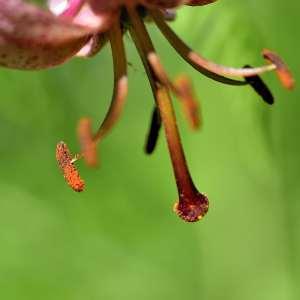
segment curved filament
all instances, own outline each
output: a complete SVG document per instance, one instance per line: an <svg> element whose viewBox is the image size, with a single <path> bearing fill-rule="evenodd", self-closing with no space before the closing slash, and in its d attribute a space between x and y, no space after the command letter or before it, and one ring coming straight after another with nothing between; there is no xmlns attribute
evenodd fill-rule
<svg viewBox="0 0 300 300"><path fill-rule="evenodd" d="M246 77L251 76L258 75L266 72L276 70L276 64L271 64L259 67L249 69L228 67L220 65L206 59L200 55L196 53L184 43L166 23L163 19L160 12L155 10L151 10L151 15L153 19L159 28L162 33L167 39L180 56L185 60L197 70L202 73L206 76L217 81L228 84L237 85L244 85L248 83L244 81L235 80L225 77L226 76Z"/></svg>
<svg viewBox="0 0 300 300"><path fill-rule="evenodd" d="M94 136L94 140L97 141L101 140L113 127L119 119L120 115L123 110L128 90L127 67L125 50L124 45L122 38L122 32L119 24L113 26L109 33L109 37L111 45L112 52L114 65L114 86L112 98L110 106L108 111L96 134Z"/></svg>

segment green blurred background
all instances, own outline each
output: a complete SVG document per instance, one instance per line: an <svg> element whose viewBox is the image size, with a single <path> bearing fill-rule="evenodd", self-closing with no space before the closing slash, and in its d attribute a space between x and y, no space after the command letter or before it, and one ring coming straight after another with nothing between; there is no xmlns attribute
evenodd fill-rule
<svg viewBox="0 0 300 300"><path fill-rule="evenodd" d="M272 107L267 106L247 87L242 88L223 86L204 78L181 60L153 26L149 25L153 39L170 74L186 73L192 77L203 107L204 125L202 132L194 133L190 131L176 104L184 144L191 171L198 187L209 195L211 206L208 216L197 224L186 224L176 217L171 209L177 195L165 142L162 135L155 155L146 158L142 150L152 108L153 101L147 81L132 42L125 37L130 64L130 92L127 105L121 121L112 133L101 145L101 169L89 170L80 162L80 170L88 185L85 193L77 194L68 188L59 172L55 158L55 144L64 139L73 150L77 149L75 130L78 119L83 116L91 116L95 123L102 119L108 106L112 88L112 63L108 46L96 57L89 60L75 59L61 67L41 72L24 72L1 69L0 76L1 95L0 112L0 298L4 300L88 300L151 299L293 300L300 299L300 236L299 232L300 192L299 92L297 88L291 93L283 90L272 73L264 77L272 88L278 102ZM220 0L214 5L197 8L183 8L173 26L188 43L206 56L222 63L238 66L261 63L260 52L263 47L274 49L284 57L293 70L295 77L299 79L299 1L249 0Z"/></svg>

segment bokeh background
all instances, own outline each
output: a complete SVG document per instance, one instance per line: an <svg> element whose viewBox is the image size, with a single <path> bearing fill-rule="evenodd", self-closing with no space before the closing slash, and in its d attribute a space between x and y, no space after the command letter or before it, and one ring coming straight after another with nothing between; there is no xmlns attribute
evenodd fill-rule
<svg viewBox="0 0 300 300"><path fill-rule="evenodd" d="M25 72L0 69L1 100L0 106L0 298L4 300L111 300L128 299L283 300L300 300L300 217L300 151L299 90L288 92L282 89L274 74L264 76L276 96L276 104L272 107L267 106L247 87L228 87L205 79L182 61L154 27L148 26L164 64L173 78L181 72L191 76L202 103L204 126L201 132L191 132L175 103L189 165L198 187L209 195L211 205L209 214L198 224L186 224L176 217L171 209L177 195L165 142L162 135L156 153L149 158L144 155L143 146L153 105L153 101L144 72L130 38L125 37L130 65L130 92L122 120L101 146L101 169L89 170L80 162L79 167L88 187L84 193L77 194L68 188L59 172L55 158L55 144L64 139L75 152L77 148L75 130L78 119L83 116L91 116L96 124L102 119L109 104L112 87L112 64L109 46L96 57L89 60L75 59L61 67L41 72ZM263 47L274 49L283 56L299 80L299 15L300 5L298 1L250 0L220 0L214 5L198 8L184 8L179 11L177 20L172 26L189 44L206 56L224 64L239 66L249 63L253 65L263 63L259 53Z"/></svg>

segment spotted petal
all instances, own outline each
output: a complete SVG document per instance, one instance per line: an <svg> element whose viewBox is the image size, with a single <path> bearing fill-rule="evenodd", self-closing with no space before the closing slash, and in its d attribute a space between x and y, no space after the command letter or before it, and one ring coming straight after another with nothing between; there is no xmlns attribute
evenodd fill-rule
<svg viewBox="0 0 300 300"><path fill-rule="evenodd" d="M100 12L107 11L113 11L124 5L137 5L141 4L147 7L158 8L174 8L182 4L186 4L189 0L116 0L112 1L104 0L88 0L93 10L98 13Z"/></svg>
<svg viewBox="0 0 300 300"><path fill-rule="evenodd" d="M94 33L94 29L73 24L57 17L52 14L37 7L19 0L0 0L0 65L11 68L22 69L39 69L51 67L62 63L77 53L88 40L90 36Z"/></svg>

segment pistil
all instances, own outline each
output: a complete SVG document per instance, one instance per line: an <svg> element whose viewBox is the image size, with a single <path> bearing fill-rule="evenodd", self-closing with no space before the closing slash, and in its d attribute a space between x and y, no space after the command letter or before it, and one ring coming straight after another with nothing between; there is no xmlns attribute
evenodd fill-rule
<svg viewBox="0 0 300 300"><path fill-rule="evenodd" d="M179 216L186 221L190 222L194 222L202 218L206 213L208 209L208 200L206 196L198 192L192 180L186 161L177 125L174 111L169 93L169 87L164 80L157 75L149 59L149 55L156 52L143 22L135 9L129 6L128 12L131 25L129 29L147 73L151 86L153 90L156 102L164 128L172 163L174 173L177 185L179 200L175 205L174 209Z"/></svg>

